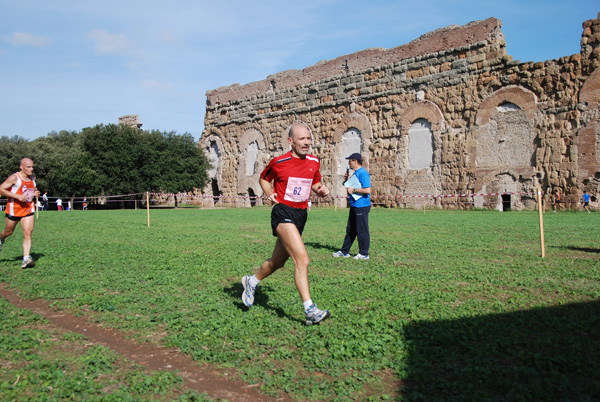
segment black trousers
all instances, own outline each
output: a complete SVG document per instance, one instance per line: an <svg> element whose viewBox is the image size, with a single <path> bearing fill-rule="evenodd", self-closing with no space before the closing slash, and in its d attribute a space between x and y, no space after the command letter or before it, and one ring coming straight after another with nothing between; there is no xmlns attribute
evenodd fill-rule
<svg viewBox="0 0 600 402"><path fill-rule="evenodd" d="M350 209L344 242L341 251L345 254L349 253L351 247L355 239L358 238L359 252L361 254L367 256L369 255L370 241L370 235L369 230L368 217L371 207L356 208L350 207Z"/></svg>

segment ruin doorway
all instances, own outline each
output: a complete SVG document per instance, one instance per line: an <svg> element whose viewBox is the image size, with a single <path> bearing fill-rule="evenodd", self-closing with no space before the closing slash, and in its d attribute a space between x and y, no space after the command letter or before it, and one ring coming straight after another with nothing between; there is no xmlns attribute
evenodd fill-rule
<svg viewBox="0 0 600 402"><path fill-rule="evenodd" d="M211 182L212 188L213 198L213 202L215 205L219 202L221 194L222 194L219 188L217 179L215 178L213 178Z"/></svg>
<svg viewBox="0 0 600 402"><path fill-rule="evenodd" d="M257 200L256 197L254 190L252 188L248 188L248 192L250 201L250 206L255 208Z"/></svg>
<svg viewBox="0 0 600 402"><path fill-rule="evenodd" d="M511 209L511 195L509 194L503 194L501 195L502 201L502 211L510 211Z"/></svg>

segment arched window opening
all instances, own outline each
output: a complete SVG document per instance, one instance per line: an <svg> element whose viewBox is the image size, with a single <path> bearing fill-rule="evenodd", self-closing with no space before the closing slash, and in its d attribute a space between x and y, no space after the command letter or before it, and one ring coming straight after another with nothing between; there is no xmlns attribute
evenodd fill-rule
<svg viewBox="0 0 600 402"><path fill-rule="evenodd" d="M354 128L350 128L342 137L342 158L345 158L349 156L354 153L361 153L362 143L362 138L361 133L358 129ZM346 160L342 159L340 166L339 174L344 174L346 170L347 166Z"/></svg>
<svg viewBox="0 0 600 402"><path fill-rule="evenodd" d="M210 142L209 151L209 155L208 155L211 168L208 172L209 177L212 178L217 174L218 164L219 164L220 154L217 143L215 141L211 141L213 142Z"/></svg>
<svg viewBox="0 0 600 402"><path fill-rule="evenodd" d="M497 110L502 113L511 112L521 110L521 108L517 105L513 103L509 102L505 102L497 106Z"/></svg>
<svg viewBox="0 0 600 402"><path fill-rule="evenodd" d="M257 142L255 141L251 143L250 143L247 150L246 167L246 175L248 176L252 176L255 172L255 165L258 153L259 148Z"/></svg>
<svg viewBox="0 0 600 402"><path fill-rule="evenodd" d="M418 119L413 122L409 131L409 144L408 148L409 168L415 170L427 168L432 165L433 157L433 135L430 122L425 119Z"/></svg>

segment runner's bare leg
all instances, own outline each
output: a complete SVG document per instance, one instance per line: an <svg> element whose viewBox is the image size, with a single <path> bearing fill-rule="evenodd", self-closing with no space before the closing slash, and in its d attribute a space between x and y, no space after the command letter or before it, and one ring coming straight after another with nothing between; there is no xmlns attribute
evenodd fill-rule
<svg viewBox="0 0 600 402"><path fill-rule="evenodd" d="M309 290L308 273L309 257L301 236L296 226L290 223L280 223L277 227L276 231L278 238L273 251L272 257L264 262L256 273L256 278L261 281L283 266L290 256L295 263L295 272L294 274L296 286L303 302L311 299Z"/></svg>
<svg viewBox="0 0 600 402"><path fill-rule="evenodd" d="M23 217L21 220L21 225L23 232L23 255L26 256L30 255L30 252L32 241L31 235L34 228L35 218L32 214L31 216Z"/></svg>

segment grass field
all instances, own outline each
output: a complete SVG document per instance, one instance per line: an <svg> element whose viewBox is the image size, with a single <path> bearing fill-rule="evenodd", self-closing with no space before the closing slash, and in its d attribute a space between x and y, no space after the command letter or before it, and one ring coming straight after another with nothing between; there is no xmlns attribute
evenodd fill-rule
<svg viewBox="0 0 600 402"><path fill-rule="evenodd" d="M456 211L416 211L376 208L371 211L371 260L332 259L343 239L348 210L313 207L303 236L311 258L310 276L312 297L319 307L331 310L332 317L319 326L304 327L302 305L294 285L292 262L260 285L253 308L247 310L240 301L242 275L252 273L271 252L274 243L269 224L270 208L207 210L151 210L151 227L147 227L145 210L44 212L36 222L32 253L38 264L33 270L19 269L22 250L20 228L9 238L0 255L0 280L26 297L51 300L55 307L89 316L138 340L175 346L198 361L214 363L272 396L287 394L298 400L331 401L335 400L486 401L548 400L599 401L600 395L600 213L545 213L546 259L540 258L539 224L536 212ZM50 335L38 330L39 320L27 312L16 310L3 302L0 329L0 398L27 394L30 400L61 400L46 388L70 390L77 397L79 389L57 374L68 361L88 362L73 349L60 348L49 354L40 349L52 346L40 340ZM87 400L104 400L117 391L121 400L201 400L205 397L183 391L177 377L154 372L136 380L110 351L95 347L93 361L104 368L92 382L116 384L110 393L84 389ZM160 384L149 394L140 393L135 381Z"/></svg>

